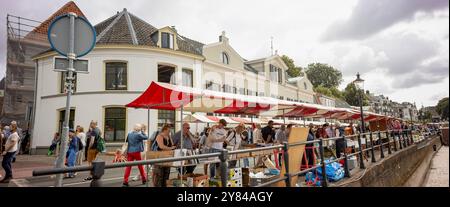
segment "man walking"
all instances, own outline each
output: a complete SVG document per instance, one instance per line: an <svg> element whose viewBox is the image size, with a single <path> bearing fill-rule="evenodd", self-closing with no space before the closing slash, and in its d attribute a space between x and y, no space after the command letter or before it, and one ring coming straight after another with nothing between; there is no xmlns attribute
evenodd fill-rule
<svg viewBox="0 0 450 207"><path fill-rule="evenodd" d="M18 149L18 146L19 136L17 132L17 124L14 120L11 124L10 129L11 127L11 132L8 138L7 139L5 146L5 150L2 154L3 158L2 162L2 166L5 171L5 176L0 182L1 183L7 183L13 178L12 169L12 161L15 154Z"/></svg>
<svg viewBox="0 0 450 207"><path fill-rule="evenodd" d="M87 134L87 140L86 145L88 146L88 150L87 161L89 164L90 165L92 165L92 161L94 161L99 153L97 149L97 145L101 135L101 131L97 126L97 121L91 121L90 126L90 128ZM92 176L85 178L85 181L92 180Z"/></svg>

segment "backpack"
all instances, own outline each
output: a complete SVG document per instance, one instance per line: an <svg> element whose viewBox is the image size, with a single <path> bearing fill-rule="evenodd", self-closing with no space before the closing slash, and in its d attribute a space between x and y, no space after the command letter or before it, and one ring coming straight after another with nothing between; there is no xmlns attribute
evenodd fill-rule
<svg viewBox="0 0 450 207"><path fill-rule="evenodd" d="M78 151L82 151L84 147L82 143L80 138L76 138L78 139Z"/></svg>
<svg viewBox="0 0 450 207"><path fill-rule="evenodd" d="M96 149L99 152L105 152L106 150L105 142L103 138L99 135L98 134L98 139Z"/></svg>
<svg viewBox="0 0 450 207"><path fill-rule="evenodd" d="M151 143L152 141L151 145L151 149L149 150L154 151L158 151L158 145L156 139L157 135L158 137L159 131L157 131L153 134L155 134L150 140Z"/></svg>

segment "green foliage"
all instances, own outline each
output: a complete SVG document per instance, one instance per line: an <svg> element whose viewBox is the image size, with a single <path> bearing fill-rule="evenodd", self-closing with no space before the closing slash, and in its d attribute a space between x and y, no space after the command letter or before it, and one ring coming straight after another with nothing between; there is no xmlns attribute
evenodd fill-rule
<svg viewBox="0 0 450 207"><path fill-rule="evenodd" d="M353 106L359 106L359 96L360 94L363 95L363 106L367 106L369 103L369 99L367 95L363 92L358 90L355 85L356 84L350 83L346 86L346 87L344 91L344 98L347 103Z"/></svg>
<svg viewBox="0 0 450 207"><path fill-rule="evenodd" d="M318 93L322 94L326 96L333 97L333 95L330 89L322 86L320 84L319 86L314 88L314 90L317 94Z"/></svg>
<svg viewBox="0 0 450 207"><path fill-rule="evenodd" d="M436 110L441 117L442 119L447 120L449 117L449 97L447 97L442 99L441 99L436 106Z"/></svg>
<svg viewBox="0 0 450 207"><path fill-rule="evenodd" d="M293 77L297 77L301 75L302 75L302 68L294 65L294 60L289 57L285 55L284 55L281 57L283 61L288 67L288 68L287 72L289 76Z"/></svg>
<svg viewBox="0 0 450 207"><path fill-rule="evenodd" d="M338 87L343 80L342 77L342 73L338 70L327 64L317 63L311 63L313 64L309 64L305 71L307 75L309 80L310 80L314 87L318 87L320 85L327 88L333 88Z"/></svg>

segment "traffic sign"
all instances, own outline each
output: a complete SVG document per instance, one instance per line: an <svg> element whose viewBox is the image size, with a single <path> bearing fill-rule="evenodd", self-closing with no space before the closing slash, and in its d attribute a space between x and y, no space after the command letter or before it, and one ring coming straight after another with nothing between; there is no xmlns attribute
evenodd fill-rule
<svg viewBox="0 0 450 207"><path fill-rule="evenodd" d="M74 23L74 47L73 53L78 57L84 56L92 50L95 45L96 39L96 33L93 27L86 19L82 17L76 16ZM48 39L53 49L60 54L67 57L69 53L70 23L70 19L69 15L64 15L56 18L51 24L48 31Z"/></svg>
<svg viewBox="0 0 450 207"><path fill-rule="evenodd" d="M73 68L74 68L76 73L89 73L89 63L88 59L84 59L78 58L74 60L73 64ZM54 57L54 71L61 72L67 72L69 67L69 61L67 58L63 57Z"/></svg>

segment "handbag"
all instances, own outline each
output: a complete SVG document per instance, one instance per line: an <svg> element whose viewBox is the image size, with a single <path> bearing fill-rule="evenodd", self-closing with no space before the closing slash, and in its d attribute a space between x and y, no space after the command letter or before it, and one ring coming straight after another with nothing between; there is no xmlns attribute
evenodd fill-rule
<svg viewBox="0 0 450 207"><path fill-rule="evenodd" d="M125 156L127 155L128 147L128 136L127 136L121 148L120 153Z"/></svg>

